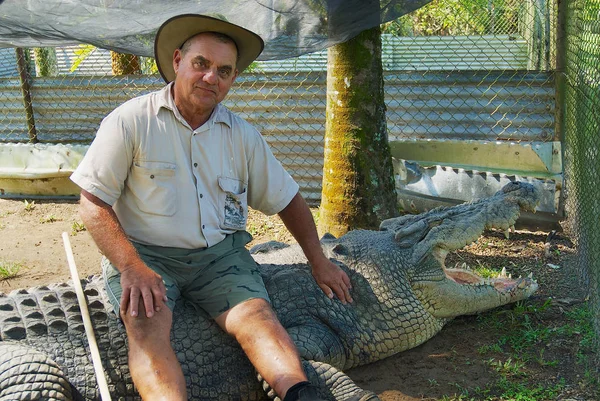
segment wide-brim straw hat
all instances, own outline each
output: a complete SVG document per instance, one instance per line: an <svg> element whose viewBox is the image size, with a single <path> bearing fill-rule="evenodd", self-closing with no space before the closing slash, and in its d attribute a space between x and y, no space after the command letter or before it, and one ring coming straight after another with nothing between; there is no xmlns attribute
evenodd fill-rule
<svg viewBox="0 0 600 401"><path fill-rule="evenodd" d="M154 48L155 59L159 71L164 80L168 83L174 80L176 76L173 66L173 55L175 50L181 47L186 40L200 33L207 32L218 32L228 36L237 44L238 54L237 70L242 73L262 52L264 45L262 38L253 32L239 26L217 18L196 14L184 14L170 18L161 25L155 37Z"/></svg>

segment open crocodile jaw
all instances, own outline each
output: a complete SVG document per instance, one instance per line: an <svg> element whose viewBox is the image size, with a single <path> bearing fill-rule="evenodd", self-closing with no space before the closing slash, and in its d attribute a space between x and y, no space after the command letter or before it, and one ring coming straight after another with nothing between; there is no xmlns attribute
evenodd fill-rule
<svg viewBox="0 0 600 401"><path fill-rule="evenodd" d="M510 278L483 278L471 272L461 269L446 269L444 275L435 280L422 280L412 286L417 297L432 316L439 319L450 319L462 315L476 314L530 297L538 289L538 284L531 278L527 277L514 280Z"/></svg>
<svg viewBox="0 0 600 401"><path fill-rule="evenodd" d="M532 277L514 279L501 273L497 278L484 278L469 270L457 268L445 268L444 271L448 279L452 280L458 284L467 285L491 285L499 292L509 293L513 292L524 291L526 292L534 287L533 290L537 289L537 284Z"/></svg>
<svg viewBox="0 0 600 401"><path fill-rule="evenodd" d="M415 293L432 316L439 318L453 318L461 315L476 314L497 307L522 300L531 296L539 286L532 276L514 279L503 270L496 278L484 278L473 271L465 268L446 268L445 261L448 251L444 249L437 248L431 253L435 262L444 273L430 279L418 280L414 286Z"/></svg>

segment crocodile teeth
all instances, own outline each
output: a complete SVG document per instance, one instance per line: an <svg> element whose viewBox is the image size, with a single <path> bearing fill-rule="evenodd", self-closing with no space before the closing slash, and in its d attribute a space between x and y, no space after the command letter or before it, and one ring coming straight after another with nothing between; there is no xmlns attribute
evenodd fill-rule
<svg viewBox="0 0 600 401"><path fill-rule="evenodd" d="M530 272L527 277L528 277L528 278L533 280L533 274L534 273Z"/></svg>
<svg viewBox="0 0 600 401"><path fill-rule="evenodd" d="M512 226L511 224L510 231L514 234L516 231L514 224Z"/></svg>
<svg viewBox="0 0 600 401"><path fill-rule="evenodd" d="M498 277L501 278L506 278L507 276L507 272L505 267L503 267L501 272Z"/></svg>
<svg viewBox="0 0 600 401"><path fill-rule="evenodd" d="M506 229L504 232L505 238L508 239L509 239L510 234L509 233L509 229Z"/></svg>

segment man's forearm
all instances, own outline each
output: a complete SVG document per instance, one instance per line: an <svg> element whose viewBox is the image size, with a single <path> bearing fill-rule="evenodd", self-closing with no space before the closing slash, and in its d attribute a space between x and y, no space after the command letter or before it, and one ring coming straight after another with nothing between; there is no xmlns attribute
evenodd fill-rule
<svg viewBox="0 0 600 401"><path fill-rule="evenodd" d="M290 203L278 214L287 228L301 247L311 265L317 260L325 257L322 251L321 245L318 236L313 217L308 206L300 193L297 193Z"/></svg>
<svg viewBox="0 0 600 401"><path fill-rule="evenodd" d="M350 292L351 286L350 280L347 274L337 265L332 262L324 255L318 236L312 215L308 206L300 194L298 193L293 199L288 206L281 211L279 215L284 223L301 247L312 269L312 274L319 286L329 298L333 298L334 292L342 303L353 302Z"/></svg>
<svg viewBox="0 0 600 401"><path fill-rule="evenodd" d="M79 213L87 229L100 250L111 262L119 271L144 263L139 257L136 250L128 239L111 206L83 190L81 195Z"/></svg>

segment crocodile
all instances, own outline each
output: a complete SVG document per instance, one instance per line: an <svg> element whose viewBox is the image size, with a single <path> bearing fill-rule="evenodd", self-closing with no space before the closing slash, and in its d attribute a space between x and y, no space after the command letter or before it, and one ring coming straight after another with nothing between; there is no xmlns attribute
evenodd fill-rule
<svg viewBox="0 0 600 401"><path fill-rule="evenodd" d="M297 345L310 380L317 384L323 398L333 400L378 400L378 396L357 386L344 372L352 368L379 360L422 344L441 330L447 322L460 315L475 314L530 297L538 287L533 277L511 278L504 274L497 278L483 278L467 268L452 268L445 266L446 255L476 240L486 228L509 230L523 210L534 211L539 198L538 190L528 183L511 182L491 197L447 208L438 208L422 214L402 216L383 221L379 230L353 230L337 239L328 234L322 238L321 243L326 255L345 270L351 279L354 303L346 304L327 297L314 282L304 256L298 245L267 242L251 249L254 258L261 266L261 273L278 317ZM0 399L97 400L100 396L75 290L71 282L17 290L0 296ZM225 333L206 315L181 300L174 309L172 344L185 374L189 398L195 400L260 400L278 397L255 371L235 341ZM114 315L105 293L101 276L92 276L82 280L106 378L112 398L122 400L139 400L127 366L127 342L123 325Z"/></svg>

